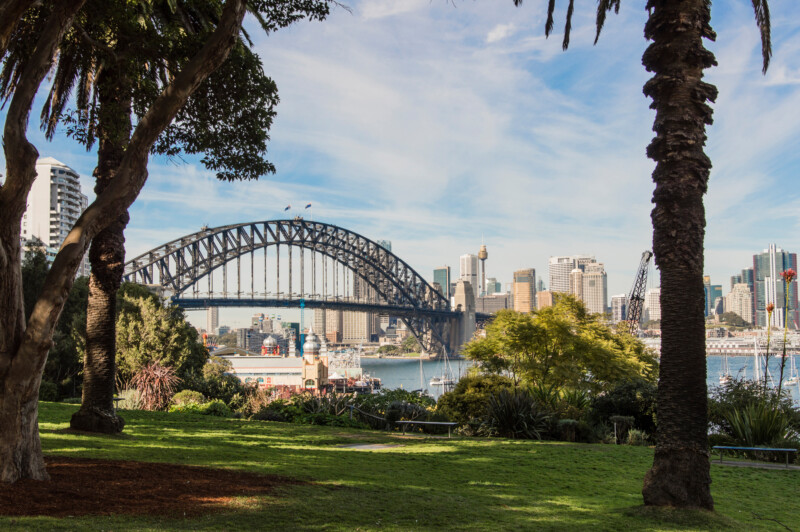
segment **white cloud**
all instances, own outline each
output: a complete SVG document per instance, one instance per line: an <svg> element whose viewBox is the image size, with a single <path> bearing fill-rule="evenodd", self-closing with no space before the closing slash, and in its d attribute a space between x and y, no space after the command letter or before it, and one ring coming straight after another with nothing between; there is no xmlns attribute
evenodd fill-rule
<svg viewBox="0 0 800 532"><path fill-rule="evenodd" d="M507 24L499 24L492 28L487 35L486 42L490 44L497 42L504 39L512 34L514 30L514 23L509 23Z"/></svg>

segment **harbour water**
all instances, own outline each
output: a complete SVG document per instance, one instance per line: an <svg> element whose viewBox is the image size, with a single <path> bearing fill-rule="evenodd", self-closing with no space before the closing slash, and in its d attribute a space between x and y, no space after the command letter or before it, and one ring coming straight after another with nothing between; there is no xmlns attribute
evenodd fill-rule
<svg viewBox="0 0 800 532"><path fill-rule="evenodd" d="M385 358L381 359L361 358L361 364L364 371L372 376L381 378L383 389L403 388L407 390L417 390L421 387L428 390L431 395L438 398L444 390L439 386L430 386L430 379L435 376L441 376L445 369L444 362L423 360L422 365L423 379L420 378L420 359L403 359ZM752 356L729 356L727 362L730 375L735 378L745 378L752 379L754 375L754 360ZM709 388L720 385L719 380L724 368L725 356L708 356L707 361L707 380ZM465 374L471 362L466 360L455 360L448 363L454 378ZM781 358L770 357L769 370L776 383L779 375ZM796 403L800 403L800 383L788 387ZM790 378L791 359L787 359L784 381ZM800 367L800 356L795 356L795 367Z"/></svg>

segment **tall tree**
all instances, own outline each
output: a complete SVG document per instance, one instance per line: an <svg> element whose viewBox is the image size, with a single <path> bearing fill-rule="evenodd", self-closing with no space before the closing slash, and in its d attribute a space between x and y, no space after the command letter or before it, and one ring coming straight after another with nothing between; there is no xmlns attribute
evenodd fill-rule
<svg viewBox="0 0 800 532"><path fill-rule="evenodd" d="M649 14L644 36L651 41L642 58L645 68L655 75L644 85L644 94L652 99L656 115L653 128L656 134L646 153L657 164L652 176L656 186L653 197L653 251L661 276L662 341L658 396L657 443L653 465L646 475L642 491L645 504L713 509L707 434L707 402L703 288L702 283L705 216L703 200L712 163L703 150L706 139L705 126L712 123L712 110L708 103L715 101L718 89L702 80L704 70L717 64L713 54L703 47L703 39L715 40L716 36L710 25L710 0L648 0L646 4ZM767 70L771 54L768 0L752 0L762 41L763 73ZM620 0L599 0L597 10L597 41L609 11L619 12ZM570 0L562 47L568 48L574 2ZM554 0L549 0L545 32L548 36L553 27ZM514 0L516 6L523 0Z"/></svg>
<svg viewBox="0 0 800 532"><path fill-rule="evenodd" d="M7 307L0 315L0 427L0 481L12 482L20 478L47 479L37 428L37 393L47 352L52 342L53 330L73 282L75 273L93 238L112 221L120 217L135 199L146 181L148 156L156 142L194 92L225 60L237 41L246 7L246 0L226 0L214 31L204 38L198 51L180 68L176 70L138 122L111 181L84 212L66 238L47 276L43 290L26 325L22 318L19 240L21 220L27 194L35 177L35 161L39 153L27 139L26 127L34 95L53 61L57 46L82 4L82 0L66 0L45 6L53 11L42 25L31 59L22 70L7 114L3 137L7 166L7 178L0 191L0 265L5 273L0 281L0 298ZM322 18L327 14L327 1L300 2L301 17ZM260 14L280 6L281 2L253 2ZM282 5L285 10L294 13L296 6Z"/></svg>

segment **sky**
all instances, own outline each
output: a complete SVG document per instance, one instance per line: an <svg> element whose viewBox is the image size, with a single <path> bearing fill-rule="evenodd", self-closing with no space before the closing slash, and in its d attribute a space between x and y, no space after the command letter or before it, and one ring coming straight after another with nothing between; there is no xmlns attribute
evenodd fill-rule
<svg viewBox="0 0 800 532"><path fill-rule="evenodd" d="M597 45L593 45L595 1L577 2L569 51L560 49L566 2L557 2L555 32L544 39L545 1L528 0L517 9L511 0L348 0L349 10L336 8L325 22L303 22L265 37L249 19L247 24L266 73L276 81L280 97L268 155L278 172L253 182L221 183L194 158L179 161L151 158L148 182L132 208L126 236L129 258L202 227L284 218L286 205L292 205L291 215L310 215L301 207L313 203L313 219L341 226L373 239L391 240L393 251L431 281L433 268L448 264L457 276L459 256L487 245L486 275L508 284L515 270L533 267L547 285L547 258L557 255L592 254L606 266L609 296L629 292L643 250L651 248L652 163L645 155L655 115L641 89L649 76L640 62L644 48L645 0L624 1L618 15L610 15ZM730 276L752 265L752 255L773 243L797 253L800 198L795 180L800 164L800 2L772 0L773 59L767 75L761 75L760 40L748 0L717 0L711 10L717 41L706 43L720 64L707 71L706 80L720 88L706 150L713 164L706 202L705 271L727 294ZM32 114L30 137L42 156L52 156L79 171L84 192L93 198L91 174L97 157L61 134L47 143L38 129L38 106ZM220 323L243 326L250 311L222 311ZM659 284L654 270L650 286Z"/></svg>

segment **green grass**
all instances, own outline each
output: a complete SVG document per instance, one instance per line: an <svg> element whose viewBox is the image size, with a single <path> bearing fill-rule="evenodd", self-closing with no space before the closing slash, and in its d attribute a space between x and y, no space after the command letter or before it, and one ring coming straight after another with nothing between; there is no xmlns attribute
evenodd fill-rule
<svg viewBox="0 0 800 532"><path fill-rule="evenodd" d="M477 439L403 438L398 434L213 418L205 416L124 411L127 424L123 436L81 435L64 431L76 406L43 402L40 407L40 428L45 454L179 463L285 475L314 482L309 485L290 486L273 495L241 501L229 511L191 519L151 517L0 518L0 529L183 530L209 529L380 530L698 530L716 529L783 530L772 518L793 527L798 523L796 492L800 472L712 466L713 492L718 512L661 510L641 507L641 481L652 460L652 448ZM371 451L343 448L339 445L355 443L401 443L401 447Z"/></svg>

